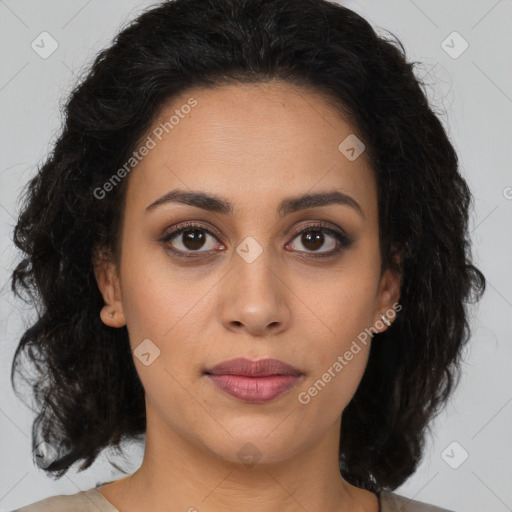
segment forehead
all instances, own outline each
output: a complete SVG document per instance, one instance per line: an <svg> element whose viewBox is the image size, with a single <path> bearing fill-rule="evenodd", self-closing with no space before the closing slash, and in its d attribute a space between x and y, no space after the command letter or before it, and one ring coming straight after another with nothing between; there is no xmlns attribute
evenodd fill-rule
<svg viewBox="0 0 512 512"><path fill-rule="evenodd" d="M168 103L160 112L146 136L152 139L152 148L131 173L128 191L127 202L140 208L145 207L166 192L174 188L202 190L233 198L234 208L259 203L277 201L284 196L335 188L356 197L359 203L371 209L376 199L375 180L365 152L352 161L340 149L340 144L356 136L355 129L338 110L318 94L304 88L281 83L228 85L210 89L201 88L190 89Z"/></svg>

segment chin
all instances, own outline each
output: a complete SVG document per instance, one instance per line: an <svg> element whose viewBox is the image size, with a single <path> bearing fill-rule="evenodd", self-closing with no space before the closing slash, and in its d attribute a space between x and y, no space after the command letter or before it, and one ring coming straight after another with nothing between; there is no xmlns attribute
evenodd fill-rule
<svg viewBox="0 0 512 512"><path fill-rule="evenodd" d="M266 427L258 430L253 424L251 429L242 430L238 432L225 428L231 435L227 434L222 428L218 435L222 437L216 443L214 439L210 438L204 443L210 451L214 453L217 457L228 462L245 465L251 467L256 464L272 464L284 461L299 453L303 444L297 438L297 430L289 431L285 429L281 430L276 426L279 422L268 422Z"/></svg>

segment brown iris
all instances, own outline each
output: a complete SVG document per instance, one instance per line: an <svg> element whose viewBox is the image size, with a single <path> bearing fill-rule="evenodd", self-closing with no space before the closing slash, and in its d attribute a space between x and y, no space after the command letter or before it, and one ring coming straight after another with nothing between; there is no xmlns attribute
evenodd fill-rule
<svg viewBox="0 0 512 512"><path fill-rule="evenodd" d="M183 242L186 247L191 250L197 250L201 248L204 244L205 239L205 235L203 231L198 229L190 229L182 232L183 237Z"/></svg>
<svg viewBox="0 0 512 512"><path fill-rule="evenodd" d="M324 234L320 231L309 231L302 234L301 240L305 247L309 248L310 250L314 250L318 249L323 246L324 240ZM314 247L308 247L308 244L312 244Z"/></svg>

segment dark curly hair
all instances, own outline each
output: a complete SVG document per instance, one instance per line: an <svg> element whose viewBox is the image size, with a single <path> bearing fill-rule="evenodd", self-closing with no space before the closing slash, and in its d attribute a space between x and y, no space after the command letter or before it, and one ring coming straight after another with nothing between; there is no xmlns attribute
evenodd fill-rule
<svg viewBox="0 0 512 512"><path fill-rule="evenodd" d="M83 461L80 471L89 467L103 449L143 435L146 427L144 391L134 365L126 327L115 329L102 324L99 313L104 304L94 276L93 258L97 251L107 248L119 263L119 240L127 177L100 201L94 193L126 162L163 107L177 95L193 87L211 88L229 84L280 81L313 90L335 104L364 141L377 181L382 271L389 268L402 272L401 311L390 329L376 335L379 341L372 344L367 369L353 398L342 414L339 472L351 484L375 492L396 489L414 472L421 458L429 422L439 413L459 379L461 352L470 337L468 303L481 299L487 281L472 263L467 214L472 202L470 189L458 170L458 157L441 123L426 99L425 84L414 75L415 62L407 62L403 45L394 35L378 35L368 22L353 11L329 0L177 0L164 2L144 12L117 35L110 47L101 51L66 103L64 126L50 154L24 191L22 208L13 233L14 244L24 253L10 277L14 293L37 308L37 320L23 334L12 362L11 381L17 395L14 376L20 370L19 357L24 353L37 369L30 380L38 408L32 431L32 449L44 440L59 452L45 471L59 479L75 461Z"/></svg>

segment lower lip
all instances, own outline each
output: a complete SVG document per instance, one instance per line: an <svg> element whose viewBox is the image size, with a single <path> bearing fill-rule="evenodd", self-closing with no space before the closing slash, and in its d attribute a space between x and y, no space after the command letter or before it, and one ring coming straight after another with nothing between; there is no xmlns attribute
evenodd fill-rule
<svg viewBox="0 0 512 512"><path fill-rule="evenodd" d="M232 396L249 403L264 403L272 400L292 388L301 377L297 375L276 375L264 377L248 377L236 375L218 375L206 374L209 378L218 388Z"/></svg>

